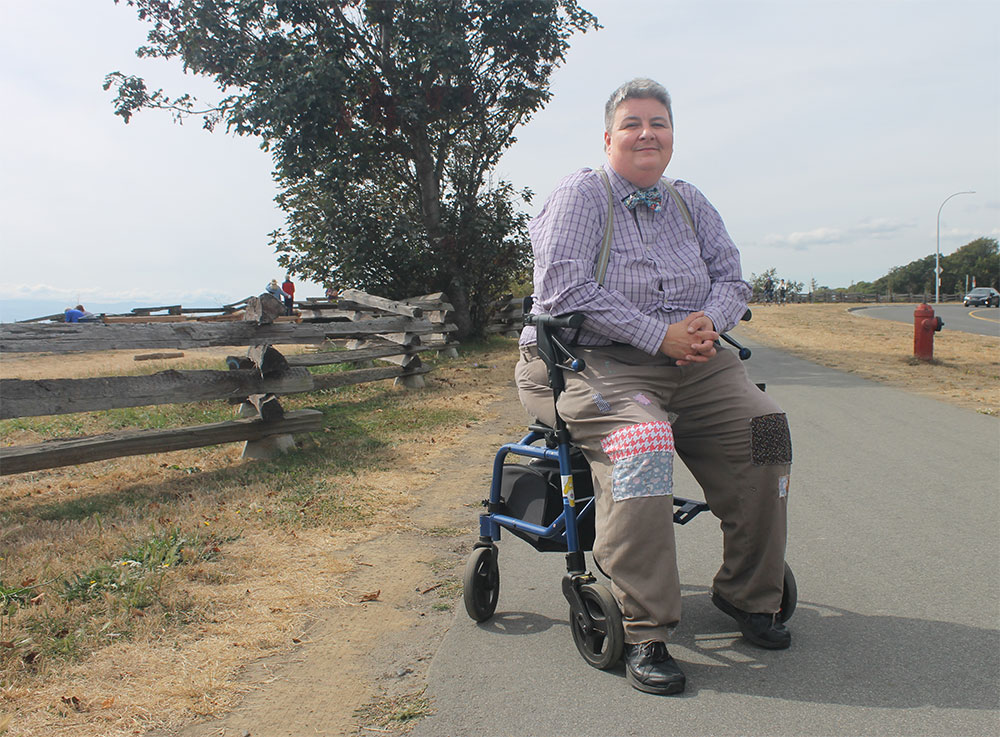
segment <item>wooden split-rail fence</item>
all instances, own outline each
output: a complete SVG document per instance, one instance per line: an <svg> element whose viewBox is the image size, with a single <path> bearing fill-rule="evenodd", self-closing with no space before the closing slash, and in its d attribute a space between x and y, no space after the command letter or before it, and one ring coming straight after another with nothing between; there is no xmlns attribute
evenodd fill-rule
<svg viewBox="0 0 1000 737"><path fill-rule="evenodd" d="M419 353L431 350L453 355L456 347L449 337L456 327L446 321L451 307L442 293L396 302L349 289L335 300L310 300L300 303L297 316L283 317L284 306L268 294L248 298L232 319L211 321L188 317L179 309L158 319L118 321L107 318L98 323L0 324L0 353L66 353L126 350L145 351L134 358L182 356L178 350L220 346L249 346L245 356L227 357L228 370L170 370L144 376L115 376L75 379L0 379L0 419L18 418L220 399L239 406L240 419L197 426L162 430L128 430L95 436L0 448L0 476L132 455L148 454L245 440L244 457L264 457L293 446L293 434L321 430L322 412L312 409L284 412L277 397L391 378L406 387L420 387L429 368L421 363ZM313 375L308 367L348 363L363 367L336 373ZM312 345L316 352L283 356L275 345ZM375 359L395 365L373 366Z"/></svg>
<svg viewBox="0 0 1000 737"><path fill-rule="evenodd" d="M500 334L506 337L518 338L523 325L523 303L524 297L515 297L511 295L507 295L495 301L491 306L490 318L486 331L492 334Z"/></svg>

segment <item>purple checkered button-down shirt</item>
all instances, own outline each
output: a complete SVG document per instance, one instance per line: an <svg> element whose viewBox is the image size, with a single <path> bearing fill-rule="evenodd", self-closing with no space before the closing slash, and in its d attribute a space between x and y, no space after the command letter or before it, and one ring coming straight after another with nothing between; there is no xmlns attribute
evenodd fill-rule
<svg viewBox="0 0 1000 737"><path fill-rule="evenodd" d="M669 324L681 321L693 311L704 310L720 332L731 329L744 313L751 289L742 278L739 253L724 226L721 216L697 188L678 179L672 182L689 209L697 231L696 238L670 194L659 184L664 207L658 214L642 204L630 212L621 201L637 189L605 163L615 203L611 252L603 287L595 281L595 266L603 239L608 208L608 194L598 171L585 168L563 179L529 226L534 256L534 313L558 314L581 311L587 318L577 340L580 345L630 344L650 354L657 354ZM535 328L526 326L519 341L523 345L535 343Z"/></svg>

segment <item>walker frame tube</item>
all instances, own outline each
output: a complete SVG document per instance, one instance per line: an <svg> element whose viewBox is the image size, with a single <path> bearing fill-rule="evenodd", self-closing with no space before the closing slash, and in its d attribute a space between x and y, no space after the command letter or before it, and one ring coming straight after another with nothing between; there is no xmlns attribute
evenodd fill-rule
<svg viewBox="0 0 1000 737"><path fill-rule="evenodd" d="M547 539L557 539L565 533L568 554L579 552L580 546L577 525L578 516L593 512L594 499L590 499L577 511L576 499L569 496L566 479L572 479L572 470L569 455L569 447L563 444L554 449L538 447L531 444L545 438L541 433L531 432L519 442L504 444L498 451L494 460L492 481L487 513L480 516L480 532L483 542L499 540L501 526ZM563 484L562 494L563 512L547 527L542 526L499 513L501 502L501 480L507 454L539 459L558 460Z"/></svg>

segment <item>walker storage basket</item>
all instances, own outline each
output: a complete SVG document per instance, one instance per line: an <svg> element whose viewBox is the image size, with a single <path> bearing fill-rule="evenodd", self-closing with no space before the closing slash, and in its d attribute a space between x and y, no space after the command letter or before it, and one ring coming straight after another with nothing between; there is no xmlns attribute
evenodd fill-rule
<svg viewBox="0 0 1000 737"><path fill-rule="evenodd" d="M504 466L501 483L501 495L504 503L502 513L531 523L549 526L563 511L560 475L557 461L535 460L527 464L508 464ZM593 486L589 468L581 455L582 469L575 458L573 465L574 494L578 513L593 496ZM544 539L532 534L511 529L510 532L526 541L539 551L567 551L565 536L558 539ZM592 551L595 536L594 511L592 506L586 514L578 517L578 530L581 550Z"/></svg>

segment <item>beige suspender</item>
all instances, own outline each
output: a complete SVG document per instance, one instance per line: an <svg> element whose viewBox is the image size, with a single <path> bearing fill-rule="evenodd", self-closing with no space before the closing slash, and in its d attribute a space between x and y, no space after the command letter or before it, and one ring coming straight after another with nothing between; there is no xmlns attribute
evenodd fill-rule
<svg viewBox="0 0 1000 737"><path fill-rule="evenodd" d="M599 286L603 286L610 254L610 250L613 231L614 207L614 201L613 194L608 176L604 169L600 167L599 171L608 194L608 209L605 229L601 249L596 263L595 274L595 278Z"/></svg>
<svg viewBox="0 0 1000 737"><path fill-rule="evenodd" d="M598 169L608 194L608 210L601 250L598 256L595 267L595 278L599 286L603 285L609 260L613 228L614 199L609 179L605 170L602 167ZM697 240L697 233L689 210L685 202L676 189L666 178L660 180L671 196L687 224Z"/></svg>
<svg viewBox="0 0 1000 737"><path fill-rule="evenodd" d="M681 213L685 221L697 240L697 233L689 210L685 202L671 182L665 179L660 179L675 202Z"/></svg>

